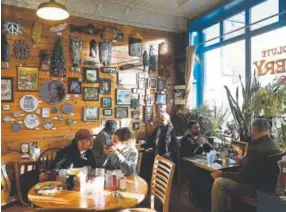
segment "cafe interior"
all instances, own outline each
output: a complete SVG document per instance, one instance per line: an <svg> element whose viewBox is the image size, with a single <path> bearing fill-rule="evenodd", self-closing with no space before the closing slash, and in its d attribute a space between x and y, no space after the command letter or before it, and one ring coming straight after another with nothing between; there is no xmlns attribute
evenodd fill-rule
<svg viewBox="0 0 286 212"><path fill-rule="evenodd" d="M87 211L142 212L286 212L286 0L280 0L32 0L1 0L1 211L6 212L83 212Z"/></svg>

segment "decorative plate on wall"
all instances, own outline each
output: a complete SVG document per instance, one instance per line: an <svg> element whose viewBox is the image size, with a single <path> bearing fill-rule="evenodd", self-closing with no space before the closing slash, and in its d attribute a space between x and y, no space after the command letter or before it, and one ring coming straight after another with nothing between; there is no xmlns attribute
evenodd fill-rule
<svg viewBox="0 0 286 212"><path fill-rule="evenodd" d="M58 112L58 108L57 107L53 107L52 109L52 113L57 113Z"/></svg>
<svg viewBox="0 0 286 212"><path fill-rule="evenodd" d="M46 103L51 104L57 104L65 99L66 93L66 91L64 87L64 84L57 80L48 80L42 85L40 93L42 98Z"/></svg>
<svg viewBox="0 0 286 212"><path fill-rule="evenodd" d="M16 118L20 116L20 112L16 111L14 113L13 111L13 116Z"/></svg>
<svg viewBox="0 0 286 212"><path fill-rule="evenodd" d="M73 112L73 105L69 103L66 103L62 105L62 109L63 113L68 114L74 113Z"/></svg>
<svg viewBox="0 0 286 212"><path fill-rule="evenodd" d="M11 127L12 131L15 132L19 132L20 131L22 127L21 126L18 122L14 122Z"/></svg>
<svg viewBox="0 0 286 212"><path fill-rule="evenodd" d="M6 123L11 121L11 117L9 116L4 116L3 121L6 122Z"/></svg>
<svg viewBox="0 0 286 212"><path fill-rule="evenodd" d="M30 129L34 129L38 127L40 123L39 117L37 115L33 114L31 114L27 115L24 119L24 124L26 128Z"/></svg>
<svg viewBox="0 0 286 212"><path fill-rule="evenodd" d="M25 111L26 112L31 112L35 111L38 107L38 100L35 96L31 95L27 95L23 96L20 100L20 105L21 109Z"/></svg>
<svg viewBox="0 0 286 212"><path fill-rule="evenodd" d="M53 126L52 122L50 121L52 120L45 120L43 124L44 129L47 129L48 130L52 128Z"/></svg>

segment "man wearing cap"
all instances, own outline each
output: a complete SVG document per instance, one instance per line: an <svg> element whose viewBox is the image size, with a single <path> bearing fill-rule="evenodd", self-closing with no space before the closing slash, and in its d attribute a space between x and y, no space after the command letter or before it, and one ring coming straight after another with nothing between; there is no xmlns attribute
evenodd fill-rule
<svg viewBox="0 0 286 212"><path fill-rule="evenodd" d="M74 138L71 144L58 152L55 159L54 164L54 168L55 170L71 168L78 168L86 166L90 166L94 169L96 167L94 158L91 150L93 143L92 135L91 135L90 131L89 131L85 129L81 129L76 132L76 133Z"/></svg>

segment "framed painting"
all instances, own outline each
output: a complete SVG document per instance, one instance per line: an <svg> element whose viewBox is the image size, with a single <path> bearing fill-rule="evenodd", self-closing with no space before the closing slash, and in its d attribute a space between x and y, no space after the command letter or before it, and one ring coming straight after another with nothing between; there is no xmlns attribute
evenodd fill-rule
<svg viewBox="0 0 286 212"><path fill-rule="evenodd" d="M138 108L139 108L139 99L131 99L131 108L135 109Z"/></svg>
<svg viewBox="0 0 286 212"><path fill-rule="evenodd" d="M129 49L129 56L133 56L140 57L142 56L142 40L138 38L135 38L129 37L129 41L128 45Z"/></svg>
<svg viewBox="0 0 286 212"><path fill-rule="evenodd" d="M146 79L144 78L139 78L138 81L138 89L145 89L146 87Z"/></svg>
<svg viewBox="0 0 286 212"><path fill-rule="evenodd" d="M100 81L100 93L103 94L110 94L111 92L111 79L103 78L101 78Z"/></svg>
<svg viewBox="0 0 286 212"><path fill-rule="evenodd" d="M121 71L117 73L118 85L125 85L136 86L137 88L137 74L138 73L134 72Z"/></svg>
<svg viewBox="0 0 286 212"><path fill-rule="evenodd" d="M86 101L98 101L99 99L99 88L91 87L84 87L83 90L83 100Z"/></svg>
<svg viewBox="0 0 286 212"><path fill-rule="evenodd" d="M84 82L87 83L98 83L99 81L99 75L98 68L84 68L84 73L83 71L84 77Z"/></svg>
<svg viewBox="0 0 286 212"><path fill-rule="evenodd" d="M167 103L167 95L165 94L157 93L156 98L156 104L159 105L166 105Z"/></svg>
<svg viewBox="0 0 286 212"><path fill-rule="evenodd" d="M140 123L138 122L133 122L133 130L136 131L140 129Z"/></svg>
<svg viewBox="0 0 286 212"><path fill-rule="evenodd" d="M13 82L13 78L11 77L1 77L1 102L12 102L14 101L14 97Z"/></svg>
<svg viewBox="0 0 286 212"><path fill-rule="evenodd" d="M98 121L99 119L99 108L97 107L90 106L88 107L84 107L83 114L83 121L87 121L85 122L92 121Z"/></svg>
<svg viewBox="0 0 286 212"><path fill-rule="evenodd" d="M153 89L157 89L157 78L149 78L148 81L148 88Z"/></svg>
<svg viewBox="0 0 286 212"><path fill-rule="evenodd" d="M160 91L166 91L167 89L167 80L166 79L158 78L157 81L157 90Z"/></svg>
<svg viewBox="0 0 286 212"><path fill-rule="evenodd" d="M102 100L102 108L111 108L112 106L112 98L108 97L103 97Z"/></svg>
<svg viewBox="0 0 286 212"><path fill-rule="evenodd" d="M37 67L17 67L17 90L20 91L38 91L39 89L39 71Z"/></svg>
<svg viewBox="0 0 286 212"><path fill-rule="evenodd" d="M71 94L81 94L82 92L82 83L79 78L68 78L68 93Z"/></svg>
<svg viewBox="0 0 286 212"><path fill-rule="evenodd" d="M140 119L140 111L131 111L131 118L136 120L139 119Z"/></svg>
<svg viewBox="0 0 286 212"><path fill-rule="evenodd" d="M115 117L118 118L128 118L128 107L116 107L115 110Z"/></svg>
<svg viewBox="0 0 286 212"><path fill-rule="evenodd" d="M149 123L153 122L153 106L145 106L144 111L144 121L145 123Z"/></svg>
<svg viewBox="0 0 286 212"><path fill-rule="evenodd" d="M101 70L102 73L110 73L115 74L116 72L116 67L102 67Z"/></svg>
<svg viewBox="0 0 286 212"><path fill-rule="evenodd" d="M130 105L131 101L131 98L132 94L130 89L117 89L116 104L121 105Z"/></svg>
<svg viewBox="0 0 286 212"><path fill-rule="evenodd" d="M103 116L112 116L112 109L103 109Z"/></svg>

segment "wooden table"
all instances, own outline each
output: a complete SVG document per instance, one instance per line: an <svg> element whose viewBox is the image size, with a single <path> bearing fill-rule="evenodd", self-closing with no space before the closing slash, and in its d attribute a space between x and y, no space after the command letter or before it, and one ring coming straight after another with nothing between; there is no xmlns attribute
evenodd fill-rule
<svg viewBox="0 0 286 212"><path fill-rule="evenodd" d="M217 170L223 170L231 168L239 167L239 164L233 164L226 167L224 167L217 163L214 163L214 164L210 166L207 164L207 160L206 157L200 155L196 155L196 156L187 157L183 157L182 159L187 162L192 163L196 166L198 167L212 172L212 171Z"/></svg>
<svg viewBox="0 0 286 212"><path fill-rule="evenodd" d="M28 196L29 200L35 205L41 208L79 208L94 209L98 211L111 210L117 210L129 208L133 207L137 205L144 200L147 194L148 190L148 185L143 179L138 176L127 176L127 187L126 191L121 191L123 198L113 196L111 191L107 190L104 191L104 196L82 194L78 191L74 191L62 190L51 196L46 196L40 195L36 193L34 187L29 190Z"/></svg>

